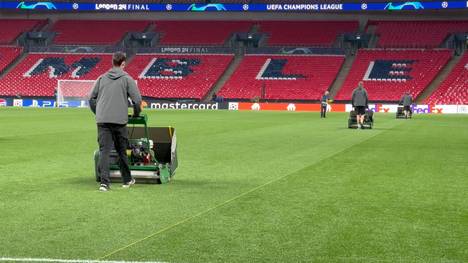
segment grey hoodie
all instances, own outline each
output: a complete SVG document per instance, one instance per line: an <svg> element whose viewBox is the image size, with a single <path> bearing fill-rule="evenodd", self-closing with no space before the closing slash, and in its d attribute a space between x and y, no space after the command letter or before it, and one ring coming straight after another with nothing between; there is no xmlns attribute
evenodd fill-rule
<svg viewBox="0 0 468 263"><path fill-rule="evenodd" d="M355 89L352 94L352 105L353 107L360 106L368 106L368 98L366 90L362 87L359 87Z"/></svg>
<svg viewBox="0 0 468 263"><path fill-rule="evenodd" d="M412 97L410 94L406 94L404 95L403 95L400 101L400 105L401 104L404 106L411 106L412 102L413 104Z"/></svg>
<svg viewBox="0 0 468 263"><path fill-rule="evenodd" d="M128 121L128 97L130 97L134 104L134 115L140 115L141 96L134 80L124 71L119 67L114 67L103 75L98 78L92 91L89 96L89 102L91 110L96 114L96 123L103 123L126 124Z"/></svg>

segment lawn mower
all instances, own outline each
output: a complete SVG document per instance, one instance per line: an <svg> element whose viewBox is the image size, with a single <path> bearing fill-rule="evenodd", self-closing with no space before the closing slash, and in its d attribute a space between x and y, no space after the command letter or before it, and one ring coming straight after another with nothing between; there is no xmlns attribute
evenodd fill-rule
<svg viewBox="0 0 468 263"><path fill-rule="evenodd" d="M172 127L148 127L147 123L148 121L147 115L144 114L138 117L129 116L128 123L128 133L129 143L127 149L127 156L129 163L132 177L135 178L137 183L168 183L174 177L176 169L178 165L177 156L177 149L175 129ZM110 156L110 175L111 181L122 181L119 168L119 158L117 152L113 149ZM100 182L100 176L98 166L100 155L99 150L94 151L95 173L96 181Z"/></svg>
<svg viewBox="0 0 468 263"><path fill-rule="evenodd" d="M406 119L406 117L404 111L404 106L402 105L398 105L396 114L396 118L399 119ZM408 118L412 119L412 112L411 107L408 115Z"/></svg>
<svg viewBox="0 0 468 263"><path fill-rule="evenodd" d="M373 127L374 120L373 119L373 111L371 110L366 110L365 116L364 118L363 129L372 129ZM358 128L357 119L357 115L355 111L353 110L351 110L349 115L348 122L348 128L352 129L356 129Z"/></svg>

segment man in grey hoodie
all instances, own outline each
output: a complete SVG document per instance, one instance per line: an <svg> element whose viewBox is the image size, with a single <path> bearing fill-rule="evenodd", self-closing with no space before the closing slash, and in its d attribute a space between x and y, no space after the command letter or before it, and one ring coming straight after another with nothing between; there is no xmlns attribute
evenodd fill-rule
<svg viewBox="0 0 468 263"><path fill-rule="evenodd" d="M411 105L413 104L413 100L411 95L408 90L402 97L400 101L400 104L403 105L404 114L406 119L408 118L411 112Z"/></svg>
<svg viewBox="0 0 468 263"><path fill-rule="evenodd" d="M96 120L98 132L98 139L100 155L98 167L100 174L101 182L99 191L108 191L110 188L110 153L113 146L118 153L120 170L123 181L123 187L127 188L134 184L135 180L131 176L128 160L126 153L128 142L127 124L128 120L128 97L133 101L134 116L138 116L141 111L141 96L134 79L123 70L126 64L126 57L124 53L120 52L115 52L112 59L113 68L101 76L97 79L94 87L89 96L89 104L91 109L96 116Z"/></svg>
<svg viewBox="0 0 468 263"><path fill-rule="evenodd" d="M357 120L358 128L364 127L363 126L366 108L368 107L368 98L367 91L364 89L362 80L360 81L357 88L353 91L352 96L352 105L355 109L357 117Z"/></svg>

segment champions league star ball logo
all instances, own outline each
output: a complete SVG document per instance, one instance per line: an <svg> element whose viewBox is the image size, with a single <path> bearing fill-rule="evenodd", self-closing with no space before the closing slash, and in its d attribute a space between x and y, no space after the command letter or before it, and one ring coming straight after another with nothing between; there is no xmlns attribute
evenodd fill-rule
<svg viewBox="0 0 468 263"><path fill-rule="evenodd" d="M170 11L171 9L172 11L172 5L171 4L167 4L166 6L166 10Z"/></svg>
<svg viewBox="0 0 468 263"><path fill-rule="evenodd" d="M243 6L243 10L246 11L249 9L249 5L248 4L244 4Z"/></svg>
<svg viewBox="0 0 468 263"><path fill-rule="evenodd" d="M255 111L259 111L261 108L260 104L258 103L254 103L251 107L251 109Z"/></svg>
<svg viewBox="0 0 468 263"><path fill-rule="evenodd" d="M296 105L292 103L287 106L287 111L296 111Z"/></svg>
<svg viewBox="0 0 468 263"><path fill-rule="evenodd" d="M367 8L367 4L366 3L362 3L361 5L361 9L364 10L368 9Z"/></svg>
<svg viewBox="0 0 468 263"><path fill-rule="evenodd" d="M75 10L79 9L79 4L77 3L73 3L72 8Z"/></svg>
<svg viewBox="0 0 468 263"><path fill-rule="evenodd" d="M442 2L442 8L444 8L444 9L448 7L448 3L449 2L446 1Z"/></svg>

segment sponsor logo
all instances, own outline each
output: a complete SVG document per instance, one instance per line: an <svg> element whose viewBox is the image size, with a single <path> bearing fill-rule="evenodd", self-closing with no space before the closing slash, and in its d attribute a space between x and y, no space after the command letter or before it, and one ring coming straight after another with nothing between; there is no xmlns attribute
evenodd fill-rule
<svg viewBox="0 0 468 263"><path fill-rule="evenodd" d="M6 99L4 99L0 98L0 107L6 107L7 106L7 102Z"/></svg>
<svg viewBox="0 0 468 263"><path fill-rule="evenodd" d="M292 104L288 104L287 109L287 111L296 111L296 107L295 104L291 103Z"/></svg>
<svg viewBox="0 0 468 263"><path fill-rule="evenodd" d="M437 107L433 105L413 105L412 104L411 109L414 114L432 114L430 113L442 114L443 112L443 108L441 107Z"/></svg>
<svg viewBox="0 0 468 263"><path fill-rule="evenodd" d="M58 105L58 107L64 108L68 108L68 107L72 108L76 108L76 107L80 108L84 108L89 106L87 101L85 100L68 100L66 101L61 101ZM46 107L50 104L46 103Z"/></svg>
<svg viewBox="0 0 468 263"><path fill-rule="evenodd" d="M413 9L415 10L424 9L424 7L421 2L405 2L399 5L395 5L391 2L389 2L384 8L384 10L396 10Z"/></svg>
<svg viewBox="0 0 468 263"><path fill-rule="evenodd" d="M261 108L260 104L258 103L254 103L253 105L252 103L251 109L255 111L259 111Z"/></svg>
<svg viewBox="0 0 468 263"><path fill-rule="evenodd" d="M209 4L203 5L191 4L187 10L188 11L197 11L199 12L212 10L217 11L226 11L226 9L224 5L222 4Z"/></svg>
<svg viewBox="0 0 468 263"><path fill-rule="evenodd" d="M55 5L51 2L41 2L29 3L21 2L17 5L17 9L31 10L40 9L44 9L53 10L57 9Z"/></svg>
<svg viewBox="0 0 468 263"><path fill-rule="evenodd" d="M161 109L188 110L218 110L219 108L219 104L217 103L190 103L172 102L168 103L162 102L154 102L149 104L151 109Z"/></svg>
<svg viewBox="0 0 468 263"><path fill-rule="evenodd" d="M16 107L22 107L23 105L23 100L21 99L14 99L13 102L13 106Z"/></svg>
<svg viewBox="0 0 468 263"><path fill-rule="evenodd" d="M239 103L235 102L229 102L228 107L229 110L239 110Z"/></svg>
<svg viewBox="0 0 468 263"><path fill-rule="evenodd" d="M373 107L369 107L369 111L370 110L377 113L378 112L382 112L386 113L390 112L390 107L381 105L382 104L375 104L375 106Z"/></svg>
<svg viewBox="0 0 468 263"><path fill-rule="evenodd" d="M54 100L46 100L26 99L14 99L13 102L13 107L33 107L48 108L55 107L56 103Z"/></svg>
<svg viewBox="0 0 468 263"><path fill-rule="evenodd" d="M468 106L466 105L459 105L457 111L459 113L464 113L464 114L468 113Z"/></svg>

